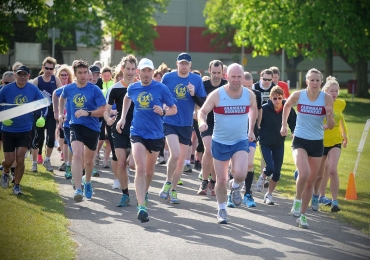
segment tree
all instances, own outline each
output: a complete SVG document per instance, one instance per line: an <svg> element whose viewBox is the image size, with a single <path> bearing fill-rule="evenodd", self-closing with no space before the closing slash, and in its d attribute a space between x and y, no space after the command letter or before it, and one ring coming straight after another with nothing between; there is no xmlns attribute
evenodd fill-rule
<svg viewBox="0 0 370 260"><path fill-rule="evenodd" d="M138 1L124 0L119 1L97 0L84 1L66 0L53 0L53 6L49 7L45 4L45 0L9 0L7 3L1 4L0 14L2 22L0 29L0 53L7 53L10 45L9 36L14 35L14 22L20 19L26 21L30 28L37 28L37 36L39 41L46 43L50 41L47 36L47 30L51 28L58 28L61 32L61 37L56 40L56 54L59 47L74 43L76 30L84 32L84 36L81 40L89 47L94 47L98 49L103 49L106 43L104 40L104 34L109 34L123 42L122 48L124 52L131 52L136 51L140 54L144 54L154 50L153 39L158 36L154 28L156 24L154 16L157 12L165 12L165 8L168 4L170 0L142 0ZM56 58L60 64L63 57L61 56Z"/></svg>
<svg viewBox="0 0 370 260"><path fill-rule="evenodd" d="M324 1L316 0L312 1L306 0L273 0L268 2L255 0L231 0L226 8L220 4L224 0L209 0L206 5L204 12L210 32L214 33L219 32L223 33L231 28L235 29L234 42L239 46L252 46L254 50L252 56L261 55L266 56L284 48L288 58L303 56L311 59L317 57L330 58L333 51L345 56L350 63L357 64L355 68L362 69L370 58L370 20L366 15L370 10L365 0L332 0ZM367 74L363 72L355 74L358 81L358 96L368 97ZM326 72L331 70L327 67Z"/></svg>

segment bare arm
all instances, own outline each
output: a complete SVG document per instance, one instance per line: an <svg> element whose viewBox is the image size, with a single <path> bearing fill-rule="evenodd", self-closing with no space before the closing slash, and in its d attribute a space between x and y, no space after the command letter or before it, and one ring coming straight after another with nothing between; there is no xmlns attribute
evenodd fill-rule
<svg viewBox="0 0 370 260"><path fill-rule="evenodd" d="M34 78L36 79L33 79L31 83L37 86L38 86L38 77Z"/></svg>
<svg viewBox="0 0 370 260"><path fill-rule="evenodd" d="M56 81L56 84L57 88L62 87L62 85L61 80L57 77L55 77Z"/></svg>
<svg viewBox="0 0 370 260"><path fill-rule="evenodd" d="M251 140L251 142L255 140L254 129L255 124L257 115L259 112L257 108L256 99L255 94L250 90L248 90L250 94L250 100L249 117L249 121L248 138L250 142ZM263 110L261 109L260 109L261 111ZM262 116L262 113L261 114Z"/></svg>
<svg viewBox="0 0 370 260"><path fill-rule="evenodd" d="M291 109L293 105L297 104L297 103L299 99L300 93L299 91L295 91L297 92L291 93L293 94L289 97L284 105L283 109L282 120L282 125L281 130L280 132L282 136L286 136L287 134L287 122Z"/></svg>
<svg viewBox="0 0 370 260"><path fill-rule="evenodd" d="M120 133L122 132L122 128L125 124L126 117L127 113L132 101L126 94L123 101L123 106L122 110L121 117L117 123L116 126L116 130Z"/></svg>
<svg viewBox="0 0 370 260"><path fill-rule="evenodd" d="M114 116L115 117L110 117L111 113L111 111L112 105L108 104L106 104L105 110L103 114L104 120L106 121L107 125L111 126L115 121L116 117Z"/></svg>
<svg viewBox="0 0 370 260"><path fill-rule="evenodd" d="M333 112L333 99L331 95L327 94L325 94L325 100L326 118L326 124L329 129L333 129L335 125L335 122Z"/></svg>
<svg viewBox="0 0 370 260"><path fill-rule="evenodd" d="M52 98L53 109L54 113L54 117L56 121L58 121L59 113L59 96L58 98L55 91L53 91Z"/></svg>
<svg viewBox="0 0 370 260"><path fill-rule="evenodd" d="M64 113L63 113L66 102L66 98L65 98L61 96L60 95L59 102L59 114L58 119L60 123L63 123L65 120Z"/></svg>

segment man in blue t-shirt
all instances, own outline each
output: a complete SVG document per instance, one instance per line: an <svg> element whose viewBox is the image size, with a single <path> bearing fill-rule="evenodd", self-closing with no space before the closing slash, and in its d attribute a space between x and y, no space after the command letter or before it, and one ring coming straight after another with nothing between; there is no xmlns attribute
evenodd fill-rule
<svg viewBox="0 0 370 260"><path fill-rule="evenodd" d="M9 170L15 160L17 164L15 170L13 193L17 195L22 193L19 185L23 175L25 166L24 163L25 155L31 143L32 129L34 119L32 110L31 112L3 121L2 129L3 142L4 160L2 163L3 169L3 173L0 181L3 188L7 188L9 184ZM3 87L0 92L0 103L14 104L16 106L42 99L45 98L36 86L28 82L29 76L29 69L25 66L21 66L15 72L16 81ZM4 106L4 111L13 107L13 106ZM46 111L45 107L42 112Z"/></svg>
<svg viewBox="0 0 370 260"><path fill-rule="evenodd" d="M139 81L130 85L124 98L121 116L120 120L116 123L116 129L119 134L123 132L131 102L134 103L133 117L130 129L130 134L132 153L136 165L135 184L135 188L137 199L138 208L137 218L143 223L148 222L149 218L146 209L148 202L148 192L149 186L153 178L156 161L160 150L164 147L163 116L171 116L177 113L176 101L166 86L159 82L152 80L154 69L153 61L144 58L139 61L138 67Z"/></svg>
<svg viewBox="0 0 370 260"><path fill-rule="evenodd" d="M98 118L103 116L106 104L106 101L101 90L96 85L92 84L87 81L88 75L88 64L84 61L81 60L74 62L73 67L76 81L64 87L62 94L59 101L59 122L63 123L65 120L64 109L67 99L71 101L70 137L73 152L72 169L73 174L72 176L76 189L74 196L75 202L81 202L84 195L87 199L91 199L93 194L91 179L95 152L100 132L100 126ZM83 171L83 161L85 168L85 173L84 194L82 194L81 184Z"/></svg>
<svg viewBox="0 0 370 260"><path fill-rule="evenodd" d="M193 115L195 104L201 106L206 96L206 94L202 80L200 76L190 72L191 66L191 56L187 53L180 53L177 58L177 70L164 75L161 82L166 85L177 102L178 111L176 115L164 117L164 132L170 152L170 156L167 163L167 178L159 194L161 198L166 199L170 198L170 203L177 204L180 202L177 196L176 186L183 172L185 157L191 142Z"/></svg>

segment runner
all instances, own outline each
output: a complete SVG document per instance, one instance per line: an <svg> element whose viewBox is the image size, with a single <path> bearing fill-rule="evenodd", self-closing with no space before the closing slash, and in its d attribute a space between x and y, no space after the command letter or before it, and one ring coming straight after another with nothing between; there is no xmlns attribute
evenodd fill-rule
<svg viewBox="0 0 370 260"><path fill-rule="evenodd" d="M306 75L306 79L307 89L294 92L288 99L283 108L283 115L281 131L282 136L287 136L287 121L292 106L297 104L297 117L296 126L292 143L294 161L299 173L296 183L296 196L293 202L291 213L294 217L299 217L296 221L299 227L307 228L309 227L305 213L312 195L314 182L318 173L320 166L324 150L323 141L324 134L323 123L325 116L327 123L327 128L333 129L335 122L333 116L333 98L328 94L320 90L322 79L322 75L320 71L316 69L310 69Z"/></svg>
<svg viewBox="0 0 370 260"><path fill-rule="evenodd" d="M149 187L154 175L154 170L159 151L163 148L164 144L163 122L162 117L168 115L176 114L177 110L174 99L166 86L152 79L154 68L153 62L143 57L138 64L138 72L140 77L140 81L133 84L127 89L127 94L124 99L123 104L121 119L117 122L116 127L117 132L121 134L122 130L126 123L126 117L132 102L134 102L134 116L132 121L132 125L130 129L130 135L132 146L132 153L136 166L135 185L138 207L137 217L142 223L150 221L147 211L148 198L147 194ZM162 109L166 104L166 110Z"/></svg>
<svg viewBox="0 0 370 260"><path fill-rule="evenodd" d="M98 117L102 117L105 109L106 102L101 90L97 86L87 82L88 74L88 64L81 59L73 64L73 70L76 78L76 82L64 87L62 94L59 101L59 122L63 123L65 120L64 109L67 98L71 103L70 138L73 152L72 167L73 178L76 189L74 196L75 202L81 202L84 195L87 199L91 199L93 195L93 190L91 182L91 177L93 168L94 156L100 131L100 127ZM81 186L83 170L83 161L85 168L85 175L84 194L82 194Z"/></svg>
<svg viewBox="0 0 370 260"><path fill-rule="evenodd" d="M167 177L162 189L159 194L161 198L170 200L170 203L177 204L179 203L176 188L183 172L185 157L189 147L191 140L193 117L193 113L195 105L201 106L206 95L201 77L198 75L190 72L191 66L191 56L187 53L180 53L177 58L177 70L164 75L161 82L166 85L177 102L178 113L173 116L166 116L164 119L164 132L170 152L170 156L167 163Z"/></svg>
<svg viewBox="0 0 370 260"><path fill-rule="evenodd" d="M215 189L218 206L217 222L220 224L227 224L227 216L226 207L227 193L228 171L229 162L231 159L232 165L232 171L234 174L230 196L235 206L241 205L242 199L240 192L240 184L245 180L248 168L248 155L249 149L248 144L255 139L253 131L257 113L256 100L254 93L241 85L244 74L242 65L234 63L229 66L227 70L227 76L228 84L212 92L208 97L198 114L200 132L205 132L208 128L206 117L211 110L214 110L215 122L212 138L212 155L214 159L214 165L216 176L216 185Z"/></svg>

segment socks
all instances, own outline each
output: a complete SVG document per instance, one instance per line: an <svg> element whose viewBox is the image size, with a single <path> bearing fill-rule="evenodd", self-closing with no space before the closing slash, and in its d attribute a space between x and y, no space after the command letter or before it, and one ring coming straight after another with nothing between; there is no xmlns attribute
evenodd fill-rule
<svg viewBox="0 0 370 260"><path fill-rule="evenodd" d="M185 160L184 163L184 165L190 164L190 160Z"/></svg>
<svg viewBox="0 0 370 260"><path fill-rule="evenodd" d="M254 171L249 171L247 174L245 181L245 194L251 194L251 187L254 177Z"/></svg>
<svg viewBox="0 0 370 260"><path fill-rule="evenodd" d="M224 209L226 209L226 202L224 203L219 203L218 206L219 210Z"/></svg>
<svg viewBox="0 0 370 260"><path fill-rule="evenodd" d="M46 157L45 156L44 161L49 161L50 159L50 157Z"/></svg>
<svg viewBox="0 0 370 260"><path fill-rule="evenodd" d="M236 183L235 182L234 180L232 183L232 188L234 189L239 187L240 185Z"/></svg>
<svg viewBox="0 0 370 260"><path fill-rule="evenodd" d="M128 188L124 189L122 189L122 193L127 195L128 197L129 195Z"/></svg>

